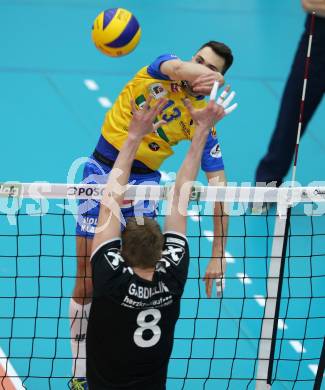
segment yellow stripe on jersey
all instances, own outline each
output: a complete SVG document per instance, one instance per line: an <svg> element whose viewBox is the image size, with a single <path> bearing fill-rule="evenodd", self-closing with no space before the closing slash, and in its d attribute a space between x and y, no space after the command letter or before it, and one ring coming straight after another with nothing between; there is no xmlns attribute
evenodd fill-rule
<svg viewBox="0 0 325 390"><path fill-rule="evenodd" d="M173 154L172 146L177 144L180 140L191 140L194 132L194 125L189 113L184 105L183 101L186 97L190 99L194 107L199 108L204 107L207 103L203 100L198 100L194 97L187 95L177 82L167 80L153 79L147 72L147 67L143 67L135 76L124 88L118 97L111 109L107 112L102 129L102 134L105 139L116 148L120 150L127 137L128 127L132 117L130 100L134 99L140 109L150 94L156 100L162 97L169 99L162 114L157 117L157 121L163 119L168 123L157 130L157 133L146 135L141 143L136 155L136 159L142 162L153 170L157 170L166 158Z"/></svg>

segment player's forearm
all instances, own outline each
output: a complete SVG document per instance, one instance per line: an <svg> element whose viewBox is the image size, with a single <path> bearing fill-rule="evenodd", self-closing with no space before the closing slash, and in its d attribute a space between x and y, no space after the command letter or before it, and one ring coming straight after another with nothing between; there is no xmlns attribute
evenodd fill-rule
<svg viewBox="0 0 325 390"><path fill-rule="evenodd" d="M192 82L198 77L202 75L213 75L217 76L217 72L215 72L211 70L205 66L200 64L188 62L183 62L182 60L175 68L172 75L170 75L172 79L177 81L186 80L190 82Z"/></svg>
<svg viewBox="0 0 325 390"><path fill-rule="evenodd" d="M175 184L175 193L176 195L180 193L185 183L191 182L195 180L197 176L198 170L200 166L202 154L205 146L208 132L204 132L197 128L194 136L189 150L185 158L177 175L177 178Z"/></svg>
<svg viewBox="0 0 325 390"><path fill-rule="evenodd" d="M226 204L221 202L215 202L214 205L213 212L214 236L212 248L212 258L219 258L223 256L225 251L227 234L228 234L228 216L225 210ZM206 172L207 178L211 186L227 186L226 178L224 170L220 171L216 171Z"/></svg>
<svg viewBox="0 0 325 390"><path fill-rule="evenodd" d="M120 214L120 208L124 198L126 185L129 179L132 164L137 150L142 139L135 138L133 139L129 137L125 142L121 149L112 169L109 174L109 178L102 198L96 231L93 241L93 249L109 238L120 236L121 223Z"/></svg>
<svg viewBox="0 0 325 390"><path fill-rule="evenodd" d="M192 183L196 178L199 167L200 166L201 158L206 141L208 129L205 130L197 128L190 149L185 158L180 169L179 169L173 191L168 198L168 202L170 206L170 213L166 218L165 225L165 229L177 231L185 234L186 230L186 220L187 208L191 190Z"/></svg>
<svg viewBox="0 0 325 390"><path fill-rule="evenodd" d="M226 242L228 231L228 215L226 215L224 208L224 204L220 202L215 202L214 207L214 215L213 219L214 227L214 238L212 248L212 258L217 258L223 256L225 252Z"/></svg>
<svg viewBox="0 0 325 390"><path fill-rule="evenodd" d="M129 136L123 145L114 164L112 171L110 173L106 188L106 192L110 194L110 195L118 205L122 204L124 197L124 193L125 187L129 180L131 169L137 151L142 140L142 137L131 137Z"/></svg>

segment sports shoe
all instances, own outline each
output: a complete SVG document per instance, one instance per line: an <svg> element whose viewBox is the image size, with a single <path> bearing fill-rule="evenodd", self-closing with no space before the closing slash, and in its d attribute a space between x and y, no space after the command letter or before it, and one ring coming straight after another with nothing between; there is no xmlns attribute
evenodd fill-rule
<svg viewBox="0 0 325 390"><path fill-rule="evenodd" d="M71 386L71 390L89 390L86 378L73 378L70 382Z"/></svg>

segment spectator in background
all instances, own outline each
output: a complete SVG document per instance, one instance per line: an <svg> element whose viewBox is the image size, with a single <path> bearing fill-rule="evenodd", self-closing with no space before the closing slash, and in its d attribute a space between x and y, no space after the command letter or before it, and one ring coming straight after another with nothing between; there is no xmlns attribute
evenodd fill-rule
<svg viewBox="0 0 325 390"><path fill-rule="evenodd" d="M275 181L277 186L281 184L290 167L295 148L300 107L304 77L305 62L309 37L311 18L310 14L314 11L316 12L315 23L315 28L313 37L310 68L305 100L303 123L301 133L303 135L307 126L323 97L325 90L325 0L302 0L302 6L308 14L305 23L305 29L299 43L291 70L285 88L283 95L275 129L270 142L267 153L262 159L259 164L256 171L256 182L270 183Z"/></svg>

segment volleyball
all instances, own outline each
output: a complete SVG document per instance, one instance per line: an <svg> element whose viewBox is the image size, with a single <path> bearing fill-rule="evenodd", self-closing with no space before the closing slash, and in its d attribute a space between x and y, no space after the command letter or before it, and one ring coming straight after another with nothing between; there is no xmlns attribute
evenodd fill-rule
<svg viewBox="0 0 325 390"><path fill-rule="evenodd" d="M102 12L97 16L93 24L92 31L92 39L97 49L106 55L113 57L117 57L125 55L134 50L140 40L141 34L141 28L135 16L128 10L121 8L113 8Z"/></svg>

